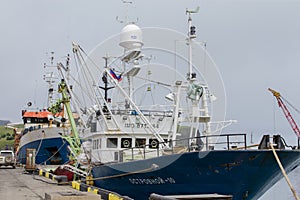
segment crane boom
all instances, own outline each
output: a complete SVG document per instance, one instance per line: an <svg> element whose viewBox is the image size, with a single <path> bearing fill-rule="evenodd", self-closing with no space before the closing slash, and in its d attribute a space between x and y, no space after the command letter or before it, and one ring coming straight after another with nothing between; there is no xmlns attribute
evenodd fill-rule
<svg viewBox="0 0 300 200"><path fill-rule="evenodd" d="M62 99L58 100L59 101L47 109L54 114L55 114L57 113L59 109L61 104L65 105L66 110L68 115L68 119L70 123L72 131L70 135L62 136L65 140L67 140L69 144L71 149L71 153L70 160L76 160L79 155L81 152L81 143L75 121L73 115L70 105L70 98L68 94L68 90L66 82L62 79L60 85L59 83L58 92L62 94Z"/></svg>
<svg viewBox="0 0 300 200"><path fill-rule="evenodd" d="M267 89L274 95L277 100L279 107L281 107L283 111L285 116L290 124L294 132L297 136L299 139L300 137L300 131L298 127L291 114L282 100L280 93L270 88Z"/></svg>

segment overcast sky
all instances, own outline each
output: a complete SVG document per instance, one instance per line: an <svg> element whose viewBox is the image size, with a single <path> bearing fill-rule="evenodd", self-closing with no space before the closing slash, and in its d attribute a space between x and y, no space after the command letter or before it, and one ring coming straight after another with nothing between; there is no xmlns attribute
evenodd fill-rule
<svg viewBox="0 0 300 200"><path fill-rule="evenodd" d="M238 119L238 124L231 126L232 130L241 130L253 132L270 132L275 131L292 133L290 128L280 109L274 103L274 99L266 88L271 87L281 92L284 97L300 108L297 104L300 100L299 90L300 44L300 1L294 0L180 0L150 1L140 0L134 3L129 10L131 16L139 18L139 26L144 27L165 27L177 30L181 32L186 32L186 20L185 9L200 6L200 13L194 16L194 23L197 27L198 40L207 42L207 48L219 68L225 85L227 98L227 119ZM0 6L1 33L0 42L1 57L0 61L1 69L0 82L1 92L0 118L19 122L21 118L21 110L29 100L36 103L39 107L45 105L46 94L45 87L42 77L44 72L43 63L49 61L47 53L54 51L57 61L71 51L71 42L75 41L81 45L87 52L91 50L99 43L108 37L119 32L123 25L116 22L116 16L123 17L125 9L120 0L107 1L93 0L86 1L62 0L11 0L4 3ZM276 125L274 127L274 112ZM298 117L296 112L293 117Z"/></svg>
<svg viewBox="0 0 300 200"><path fill-rule="evenodd" d="M155 0L137 0L130 10L130 16L138 16L140 27L164 27L186 32L186 20L185 9L200 6L200 12L194 16L194 23L197 27L198 39L207 42L207 49L218 66L225 85L227 98L227 119L237 119L239 122L226 130L253 132L257 134L279 132L290 135L294 139L294 135L286 119L267 88L271 87L277 90L296 107L300 108L300 96L299 92L300 80L300 1L296 0ZM99 43L108 37L119 32L123 25L116 22L116 16L124 17L124 7L120 0L105 1L101 0L7 0L1 2L0 13L0 55L0 64L1 68L0 81L1 96L0 113L0 119L14 121L21 121L21 111L29 100L39 106L45 106L47 92L42 78L44 73L43 63L48 61L47 52L54 51L58 60L71 51L71 42L74 41L80 44L86 51L90 51ZM299 114L294 112L293 115L298 123L300 121Z"/></svg>
<svg viewBox="0 0 300 200"><path fill-rule="evenodd" d="M130 15L139 18L139 26L144 27L165 27L177 30L181 32L186 32L186 20L185 9L200 6L200 13L194 16L194 23L197 27L198 40L207 42L207 48L219 68L225 85L227 98L227 118L239 120L237 124L232 126L232 130L240 130L254 132L269 132L278 131L293 134L287 122L267 88L271 87L281 92L283 96L299 108L300 96L298 91L300 66L300 22L300 1L294 0L180 0L150 1L138 0L130 9ZM93 0L86 1L62 0L12 0L3 2L0 8L1 31L0 44L1 57L0 61L1 69L0 82L1 92L0 118L4 120L21 121L21 111L29 100L36 103L39 107L45 105L46 94L45 87L42 77L44 72L43 63L48 61L47 52L55 51L57 61L71 51L71 42L74 41L80 44L86 51L90 51L99 43L108 37L119 32L123 25L116 22L116 16L123 17L125 9L120 0L107 1ZM296 121L299 114L293 113Z"/></svg>

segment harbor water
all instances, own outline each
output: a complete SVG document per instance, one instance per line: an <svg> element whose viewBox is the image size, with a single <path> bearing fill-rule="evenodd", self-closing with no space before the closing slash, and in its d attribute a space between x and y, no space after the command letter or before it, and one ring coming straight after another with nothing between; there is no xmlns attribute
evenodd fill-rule
<svg viewBox="0 0 300 200"><path fill-rule="evenodd" d="M293 200L295 199L292 192L289 187L285 179L283 178L278 182L259 199L260 200ZM299 197L300 193L300 167L299 167L295 169L295 170L288 174L288 177L292 185L296 191Z"/></svg>

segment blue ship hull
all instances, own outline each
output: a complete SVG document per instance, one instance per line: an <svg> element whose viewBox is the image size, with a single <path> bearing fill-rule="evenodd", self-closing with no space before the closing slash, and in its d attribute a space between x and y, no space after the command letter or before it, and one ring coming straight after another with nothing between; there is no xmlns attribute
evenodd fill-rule
<svg viewBox="0 0 300 200"><path fill-rule="evenodd" d="M143 160L114 164L94 166L92 170L93 177L95 178L94 184L99 187L113 191L139 200L148 199L151 193L155 193L163 195L211 194L215 193L227 195L232 195L234 200L247 199L257 199L278 181L282 178L282 174L271 150L244 150L216 151L192 152L165 156ZM277 153L288 174L300 164L300 150L277 150Z"/></svg>
<svg viewBox="0 0 300 200"><path fill-rule="evenodd" d="M68 155L68 148L67 150L68 143L61 138L62 137L58 137L56 138L51 138L34 141L27 144L21 147L20 148L17 157L17 161L22 164L26 164L26 149L30 148L31 149L36 149L36 161L35 159L36 164L40 164L53 165L53 164L58 165L66 163L69 160Z"/></svg>

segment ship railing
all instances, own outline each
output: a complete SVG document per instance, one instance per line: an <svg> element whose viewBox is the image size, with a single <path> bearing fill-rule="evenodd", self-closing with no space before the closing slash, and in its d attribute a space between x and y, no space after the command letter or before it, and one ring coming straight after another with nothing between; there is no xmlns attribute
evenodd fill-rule
<svg viewBox="0 0 300 200"><path fill-rule="evenodd" d="M128 161L148 159L149 158L163 156L161 155L179 154L184 152L201 151L226 150L246 150L247 146L246 133L233 133L235 134L230 134L214 135L194 137L178 139L173 141L172 140L166 141L170 148L163 148L163 143L159 141L154 149L153 144L143 145L138 146L125 149L119 151L119 162L124 162Z"/></svg>
<svg viewBox="0 0 300 200"><path fill-rule="evenodd" d="M31 126L27 128L26 128L23 130L22 135L24 135L29 132L36 130L38 130L44 127L41 125L36 125L34 126L35 125Z"/></svg>
<svg viewBox="0 0 300 200"><path fill-rule="evenodd" d="M173 112L174 111L169 111L153 110L143 110L142 108L141 112L142 112L144 116L154 116L167 117L171 117ZM127 110L129 109L125 110L115 109L116 110L111 110L112 114L115 115L138 115L138 112L135 110Z"/></svg>

